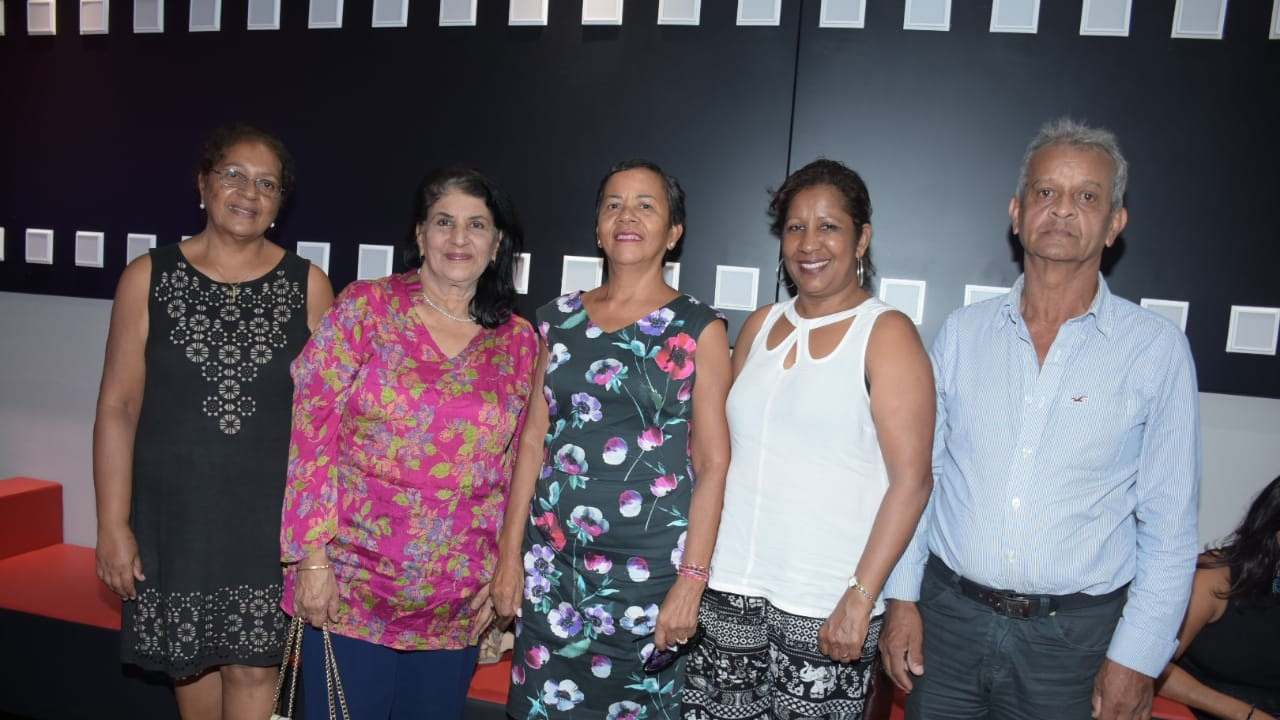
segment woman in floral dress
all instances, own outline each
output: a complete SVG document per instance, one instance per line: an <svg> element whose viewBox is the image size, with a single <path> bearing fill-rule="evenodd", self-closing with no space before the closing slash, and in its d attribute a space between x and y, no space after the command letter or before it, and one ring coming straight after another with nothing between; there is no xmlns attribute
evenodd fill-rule
<svg viewBox="0 0 1280 720"><path fill-rule="evenodd" d="M519 615L508 713L517 718L588 717L606 719L678 718L683 659L653 673L642 667L652 653L688 642L694 632L721 509L729 443L724 407L730 377L727 332L722 315L663 282L663 262L683 233L684 197L678 183L649 161L629 161L615 166L602 182L597 200L597 239L608 264L608 282L595 290L563 296L537 311L538 329L543 341L527 425L524 429L493 588L498 615Z"/></svg>

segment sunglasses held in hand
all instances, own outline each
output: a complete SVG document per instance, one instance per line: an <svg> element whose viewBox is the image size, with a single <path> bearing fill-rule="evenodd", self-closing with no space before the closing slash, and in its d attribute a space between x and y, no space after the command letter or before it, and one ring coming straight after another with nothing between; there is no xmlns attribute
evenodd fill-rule
<svg viewBox="0 0 1280 720"><path fill-rule="evenodd" d="M685 643L668 645L667 649L659 651L655 649L644 661L642 667L645 672L652 674L658 673L668 668L678 659L700 642L705 634L703 626L699 625L693 635ZM653 642L654 635L652 634L639 639L637 643Z"/></svg>

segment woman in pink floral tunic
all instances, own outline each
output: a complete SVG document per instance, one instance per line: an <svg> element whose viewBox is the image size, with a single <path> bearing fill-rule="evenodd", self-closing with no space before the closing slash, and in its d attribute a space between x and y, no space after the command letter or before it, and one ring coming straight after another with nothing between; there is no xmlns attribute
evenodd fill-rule
<svg viewBox="0 0 1280 720"><path fill-rule="evenodd" d="M295 411L281 541L286 571L283 607L319 627L328 623L350 710L356 718L460 717L477 656L476 640L493 618L488 586L496 562L498 533L505 510L517 441L529 398L538 342L528 322L513 315L512 261L521 236L509 199L493 183L472 170L447 170L427 178L419 194L415 230L405 258L420 270L351 285L342 293L294 365ZM302 646L306 716L319 717L328 711L321 636L310 628Z"/></svg>

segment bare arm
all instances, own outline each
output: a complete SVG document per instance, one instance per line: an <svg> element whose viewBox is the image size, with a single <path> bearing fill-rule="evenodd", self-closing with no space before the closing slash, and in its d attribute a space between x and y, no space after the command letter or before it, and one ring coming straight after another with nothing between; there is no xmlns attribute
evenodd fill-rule
<svg viewBox="0 0 1280 720"><path fill-rule="evenodd" d="M309 269L307 299L307 324L311 332L315 330L321 318L332 304L334 299L334 294L328 277L318 266L312 265Z"/></svg>
<svg viewBox="0 0 1280 720"><path fill-rule="evenodd" d="M730 452L729 434L725 406L731 378L727 330L723 322L715 321L705 327L700 334L696 351L697 377L693 390L693 413L690 423L691 457L695 480L690 507L682 562L709 568L718 531ZM697 616L705 582L678 576L660 609L654 641L657 648L661 649L692 636L697 626Z"/></svg>
<svg viewBox="0 0 1280 720"><path fill-rule="evenodd" d="M98 576L115 593L125 599L136 599L135 580L145 580L134 535L129 525L132 490L132 464L135 438L145 382L145 348L149 325L147 301L151 268L151 257L143 256L131 263L121 276L112 310L93 434L93 460L98 529L96 554Z"/></svg>
<svg viewBox="0 0 1280 720"><path fill-rule="evenodd" d="M931 461L935 419L935 393L931 363L910 320L899 312L886 312L878 318L870 336L866 357L866 371L870 386L871 411L888 477L889 486L879 508L866 545L854 573L870 597L850 586L819 633L819 648L835 660L859 659L874 601L914 533L932 489Z"/></svg>

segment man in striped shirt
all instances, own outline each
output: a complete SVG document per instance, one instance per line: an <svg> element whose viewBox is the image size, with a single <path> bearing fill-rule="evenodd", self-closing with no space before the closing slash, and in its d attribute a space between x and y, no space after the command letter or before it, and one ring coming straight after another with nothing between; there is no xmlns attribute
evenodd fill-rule
<svg viewBox="0 0 1280 720"><path fill-rule="evenodd" d="M887 672L908 694L907 718L1149 718L1154 680L1176 649L1176 634L1188 600L1197 550L1197 496L1201 462L1195 370L1186 337L1170 322L1110 293L1100 272L1103 249L1112 245L1128 221L1123 202L1127 166L1113 134L1068 119L1048 123L1028 147L1017 190L1009 205L1011 224L1024 250L1024 272L1006 296L964 307L947 318L931 349L938 395L934 461L935 489L917 533L884 589L890 605L881 645Z"/></svg>

